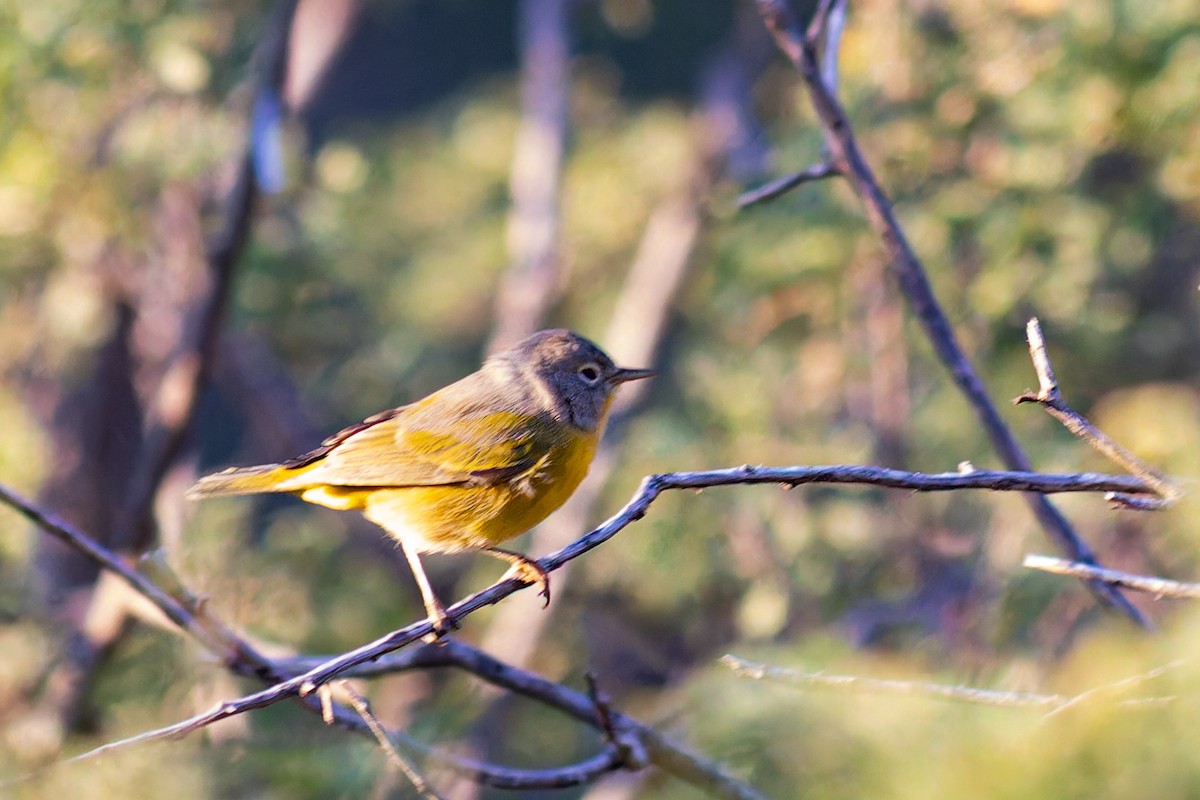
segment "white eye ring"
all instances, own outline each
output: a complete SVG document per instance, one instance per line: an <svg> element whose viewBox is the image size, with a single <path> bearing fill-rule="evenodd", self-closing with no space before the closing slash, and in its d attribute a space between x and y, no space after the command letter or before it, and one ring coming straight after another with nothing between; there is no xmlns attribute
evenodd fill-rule
<svg viewBox="0 0 1200 800"><path fill-rule="evenodd" d="M602 374L601 368L596 363L589 363L580 367L577 371L586 383L590 385L595 385L600 381Z"/></svg>

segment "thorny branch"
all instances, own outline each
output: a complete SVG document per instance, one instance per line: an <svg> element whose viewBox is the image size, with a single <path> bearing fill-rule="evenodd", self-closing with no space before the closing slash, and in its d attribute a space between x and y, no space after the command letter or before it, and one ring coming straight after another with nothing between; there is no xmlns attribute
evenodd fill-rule
<svg viewBox="0 0 1200 800"><path fill-rule="evenodd" d="M924 268L894 214L891 203L858 146L851 123L826 77L828 64L822 65L819 50L823 42L828 48L828 35L840 31L840 24L829 27L841 0L822 0L806 32L802 31L786 0L757 0L758 11L781 52L789 59L800 74L820 122L830 166L845 177L862 200L870 224L881 239L899 285L938 356L956 382L985 428L994 449L1011 470L1031 470L1032 464L998 412L983 383L964 352L944 311L938 302ZM1075 560L1096 564L1094 552L1078 535L1063 514L1044 496L1028 493L1027 500L1044 530ZM1093 580L1088 584L1095 595L1143 627L1151 627L1146 617L1115 588Z"/></svg>

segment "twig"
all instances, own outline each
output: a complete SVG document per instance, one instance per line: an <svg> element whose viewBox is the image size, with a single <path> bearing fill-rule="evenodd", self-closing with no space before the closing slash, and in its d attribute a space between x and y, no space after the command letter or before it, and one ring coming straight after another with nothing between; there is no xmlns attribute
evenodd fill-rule
<svg viewBox="0 0 1200 800"><path fill-rule="evenodd" d="M1046 714L1044 719L1048 719L1061 713L1085 701L1101 695L1117 693L1142 684L1148 681L1161 676L1171 670L1184 666L1187 662L1182 659L1178 659L1138 675L1131 676L1111 683L1092 688L1072 697ZM1121 705L1142 705L1144 701L1160 701L1165 698L1136 698L1134 702L1127 701Z"/></svg>
<svg viewBox="0 0 1200 800"><path fill-rule="evenodd" d="M809 686L846 691L901 696L912 696L1007 708L1023 708L1032 707L1046 709L1043 721L1097 696L1123 691L1158 677L1184 664L1184 660L1177 660L1143 673L1089 689L1075 695L1049 694L1001 691L964 686L915 681L888 680L849 675L831 675L820 672L809 672L747 661L732 655L725 655L719 660L739 676L754 680L768 680L802 686ZM1169 697L1128 698L1118 704L1124 707L1144 707L1148 704L1156 704L1174 699Z"/></svg>
<svg viewBox="0 0 1200 800"><path fill-rule="evenodd" d="M832 2L823 2L820 8L824 18L815 18L807 35L813 36L815 41L824 41L821 63L821 73L822 81L831 94L836 95L838 90L840 45L847 15L847 0L832 0Z"/></svg>
<svg viewBox="0 0 1200 800"><path fill-rule="evenodd" d="M725 655L719 660L738 676L756 680L768 680L857 692L904 696L917 696L998 707L1057 707L1071 699L1065 695L1002 691L963 686L916 681L889 680L849 675L832 675L821 672L809 672L751 662L732 655Z"/></svg>
<svg viewBox="0 0 1200 800"><path fill-rule="evenodd" d="M960 346L945 312L941 309L925 271L894 214L890 202L860 150L847 115L832 90L822 78L817 45L823 39L832 4L831 0L823 0L806 34L802 34L786 0L757 0L758 10L777 45L799 71L821 125L831 164L842 173L862 200L870 224L882 240L899 285L937 354L980 419L996 451L1011 470L1031 470L1032 464L1000 416L983 383ZM1058 509L1043 496L1027 495L1027 500L1043 528L1074 560L1096 562L1095 555ZM1149 620L1116 589L1103 583L1089 583L1094 593L1143 627L1150 627Z"/></svg>
<svg viewBox="0 0 1200 800"><path fill-rule="evenodd" d="M1145 510L1155 510L1167 507L1183 496L1184 492L1178 485L1158 473L1144 462L1093 425L1064 402L1055 377L1038 319L1034 316L1027 324L1027 337L1031 358L1040 384L1037 392L1026 392L1013 400L1015 405L1030 402L1039 404L1073 434L1082 439L1119 466L1136 476L1155 491L1157 498L1131 498L1115 493L1109 499L1124 506Z"/></svg>
<svg viewBox="0 0 1200 800"><path fill-rule="evenodd" d="M1153 576L1139 575L1060 558L1036 554L1031 554L1024 557L1023 566L1029 568L1060 575L1064 575L1102 581L1109 584L1154 595L1158 600L1165 597L1174 598L1200 599L1200 583L1179 581Z"/></svg>
<svg viewBox="0 0 1200 800"><path fill-rule="evenodd" d="M610 700L599 688L595 676L590 672L585 675L588 694L595 708L597 722L606 739L620 756L621 761L631 769L640 769L649 763L649 758L640 741L636 737L625 734L616 723L615 713Z"/></svg>
<svg viewBox="0 0 1200 800"><path fill-rule="evenodd" d="M391 763L405 776L424 800L442 800L439 794L431 788L424 777L410 760L400 752L370 708L365 698L344 680L339 689L346 694L349 703L368 727Z"/></svg>
<svg viewBox="0 0 1200 800"><path fill-rule="evenodd" d="M761 203L775 199L806 183L811 182L842 174L837 168L827 163L819 163L810 166L799 172L776 179L755 189L742 193L737 200L738 209L745 209Z"/></svg>
<svg viewBox="0 0 1200 800"><path fill-rule="evenodd" d="M385 740L390 750L401 740L407 749L417 752L427 762L442 767L482 785L511 790L539 790L567 788L589 784L605 774L622 769L640 769L646 765L647 761L636 762L629 760L617 744L610 744L596 755L570 765L544 769L523 769L500 766L433 748L396 731L388 731L376 720L369 732L382 744ZM337 705L333 709L334 721L341 726L356 730L368 724L364 717L347 717L345 709ZM407 659L407 668L442 666L438 664L420 663L419 659ZM438 645L423 645L414 650L391 654L395 656L407 656L411 653L419 653L424 648L440 649ZM312 659L298 658L280 662L293 668ZM375 675L387 673L375 671Z"/></svg>

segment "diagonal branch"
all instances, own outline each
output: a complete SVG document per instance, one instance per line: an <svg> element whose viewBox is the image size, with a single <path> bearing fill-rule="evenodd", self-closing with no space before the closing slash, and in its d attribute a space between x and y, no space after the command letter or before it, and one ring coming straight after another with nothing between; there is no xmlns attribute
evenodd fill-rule
<svg viewBox="0 0 1200 800"><path fill-rule="evenodd" d="M1023 563L1025 567L1055 574L1097 580L1116 586L1152 594L1156 599L1165 597L1189 599L1200 599L1200 583L1179 581L1153 576L1145 576L1049 556L1032 554L1026 556Z"/></svg>
<svg viewBox="0 0 1200 800"><path fill-rule="evenodd" d="M863 676L828 674L824 672L811 672L753 662L728 654L719 660L737 676L753 680L765 680L809 687L855 692L897 696L915 696L996 707L1056 707L1070 699L1065 695L996 690L973 687L917 681L872 678Z"/></svg>
<svg viewBox="0 0 1200 800"><path fill-rule="evenodd" d="M837 97L823 79L817 45L823 39L832 8L838 0L823 0L806 34L802 33L786 0L756 0L765 24L779 48L799 71L821 125L831 165L844 175L863 202L869 223L882 240L899 285L938 356L974 410L999 456L1010 469L1026 471L1032 468L1031 462L1000 416L983 383L958 342L951 325L936 298L924 268L895 217L890 202L860 150L850 122ZM1043 528L1073 559L1094 564L1097 559L1088 544L1081 539L1061 512L1045 497L1029 494L1026 499ZM1151 626L1146 617L1115 588L1095 581L1089 583L1093 593L1143 627Z"/></svg>
<svg viewBox="0 0 1200 800"><path fill-rule="evenodd" d="M841 175L840 171L835 167L827 163L819 163L810 166L799 172L776 179L755 189L742 193L737 200L738 209L746 209L759 204L773 200L804 184L831 177Z"/></svg>
<svg viewBox="0 0 1200 800"><path fill-rule="evenodd" d="M1091 688L1074 695L1049 694L985 689L976 687L903 680L881 679L851 675L837 675L820 672L809 672L747 661L732 655L725 655L719 660L738 676L754 680L766 680L807 687L895 696L920 697L1002 708L1037 708L1045 710L1044 721L1086 701L1124 691L1159 677L1186 664L1184 660L1176 660L1143 673ZM1157 703L1174 699L1169 697L1138 697L1119 701L1118 705L1134 708L1144 708L1148 702Z"/></svg>
<svg viewBox="0 0 1200 800"><path fill-rule="evenodd" d="M1013 400L1014 404L1030 402L1039 404L1073 434L1082 439L1119 466L1127 470L1154 489L1157 498L1129 497L1120 493L1113 493L1109 499L1121 505L1146 510L1159 510L1176 502L1185 493L1178 485L1158 473L1140 459L1093 425L1084 417L1066 404L1062 397L1052 367L1038 319L1034 316L1027 324L1027 338L1031 356L1039 382L1039 391L1023 393Z"/></svg>

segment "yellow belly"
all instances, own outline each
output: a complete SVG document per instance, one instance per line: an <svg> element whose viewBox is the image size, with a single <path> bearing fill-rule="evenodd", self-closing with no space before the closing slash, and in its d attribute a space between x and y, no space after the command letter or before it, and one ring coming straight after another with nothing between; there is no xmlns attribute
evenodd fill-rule
<svg viewBox="0 0 1200 800"><path fill-rule="evenodd" d="M580 433L571 435L564 444L554 447L527 472L510 481L491 486L446 486L399 488L378 488L341 493L334 487L314 487L302 493L304 500L340 509L358 508L371 520L419 552L448 552L497 545L528 530L542 521L566 501L586 475L595 452L597 436Z"/></svg>

